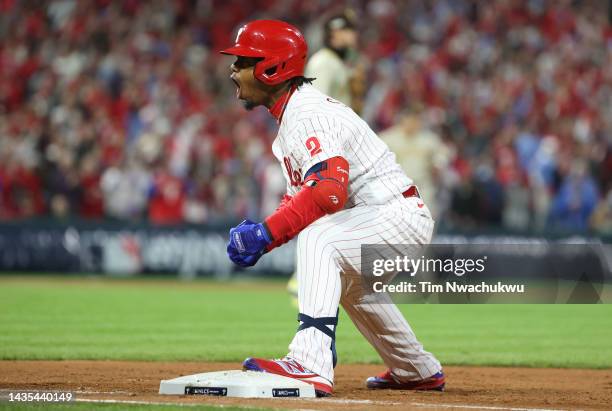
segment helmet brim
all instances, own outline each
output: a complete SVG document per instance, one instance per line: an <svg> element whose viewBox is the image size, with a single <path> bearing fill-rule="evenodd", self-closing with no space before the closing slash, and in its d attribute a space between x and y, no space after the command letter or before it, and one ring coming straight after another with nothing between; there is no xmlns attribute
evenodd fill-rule
<svg viewBox="0 0 612 411"><path fill-rule="evenodd" d="M221 54L238 56L245 57L266 57L261 51L252 49L252 48L239 45L234 46L220 51Z"/></svg>

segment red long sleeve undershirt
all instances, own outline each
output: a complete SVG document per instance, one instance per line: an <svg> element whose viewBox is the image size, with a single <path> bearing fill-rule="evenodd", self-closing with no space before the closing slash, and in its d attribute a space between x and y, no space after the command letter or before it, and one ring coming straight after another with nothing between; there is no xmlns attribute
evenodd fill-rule
<svg viewBox="0 0 612 411"><path fill-rule="evenodd" d="M291 239L306 227L326 214L336 212L343 207L347 199L349 168L348 162L342 157L333 157L320 164L320 171L314 173L307 178L299 192L292 197L285 194L278 209L264 221L264 223L272 237L273 242L266 248L269 251L285 243ZM335 198L331 204L329 198Z"/></svg>
<svg viewBox="0 0 612 411"><path fill-rule="evenodd" d="M316 204L313 198L313 187L303 186L301 190L293 197L285 196L278 209L272 214L266 218L264 222L274 241L267 248L269 251L289 241L302 230L309 225L326 214L320 206Z"/></svg>

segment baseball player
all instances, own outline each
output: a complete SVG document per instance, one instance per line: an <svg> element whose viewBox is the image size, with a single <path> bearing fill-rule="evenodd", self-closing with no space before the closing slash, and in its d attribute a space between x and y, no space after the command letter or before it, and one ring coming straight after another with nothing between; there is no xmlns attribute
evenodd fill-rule
<svg viewBox="0 0 612 411"><path fill-rule="evenodd" d="M331 16L324 24L324 47L313 54L307 62L305 70L305 76L314 78L312 84L320 91L354 109L351 85L351 77L354 71L347 61L354 60L355 51L357 44L357 32L351 20L345 14Z"/></svg>
<svg viewBox="0 0 612 411"><path fill-rule="evenodd" d="M231 260L241 266L253 266L261 256L297 236L297 264L299 311L298 318L300 324L286 356L278 360L246 358L243 369L277 374L301 380L313 385L318 396L332 395L336 360L335 335L340 303L360 331L381 356L388 368L384 373L366 380L367 388L378 389L444 390L445 379L439 361L423 348L403 316L387 294L365 292L362 282L360 248L362 244L425 244L430 241L434 223L416 188L395 161L395 157L364 121L345 105L321 93L303 76L307 53L307 45L301 32L292 25L277 20L257 20L240 27L234 46L221 52L237 58L231 66L231 78L236 85L236 94L248 110L263 104L278 122L280 128L271 149L281 164L287 183L287 192L276 211L259 223L246 220L231 230L227 251Z"/></svg>

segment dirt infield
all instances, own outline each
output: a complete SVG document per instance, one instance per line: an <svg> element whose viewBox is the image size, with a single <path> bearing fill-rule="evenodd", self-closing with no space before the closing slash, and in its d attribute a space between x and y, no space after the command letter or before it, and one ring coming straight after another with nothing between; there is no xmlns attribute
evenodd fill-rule
<svg viewBox="0 0 612 411"><path fill-rule="evenodd" d="M0 361L0 389L4 392L12 390L61 390L74 392L79 400L100 400L133 401L149 403L192 403L298 409L337 410L434 408L441 409L487 409L491 410L512 409L610 409L612 405L612 370L529 369L524 368L470 367L447 367L447 391L443 393L433 392L369 391L364 387L363 382L366 377L380 371L381 367L373 365L346 365L338 367L334 397L322 399L277 399L271 400L241 399L195 396L162 396L157 394L160 380L195 373L239 368L239 364L225 363L194 363L95 361Z"/></svg>

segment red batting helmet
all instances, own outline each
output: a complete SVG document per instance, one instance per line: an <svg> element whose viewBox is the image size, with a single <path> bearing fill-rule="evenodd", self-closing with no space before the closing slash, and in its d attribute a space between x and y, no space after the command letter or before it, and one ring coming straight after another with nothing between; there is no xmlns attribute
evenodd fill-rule
<svg viewBox="0 0 612 411"><path fill-rule="evenodd" d="M291 78L303 75L307 56L307 44L301 32L294 26L280 20L256 20L246 24L239 29L234 46L220 52L224 54L246 57L258 57L263 59L256 64L254 71L254 77L268 85L279 84Z"/></svg>

